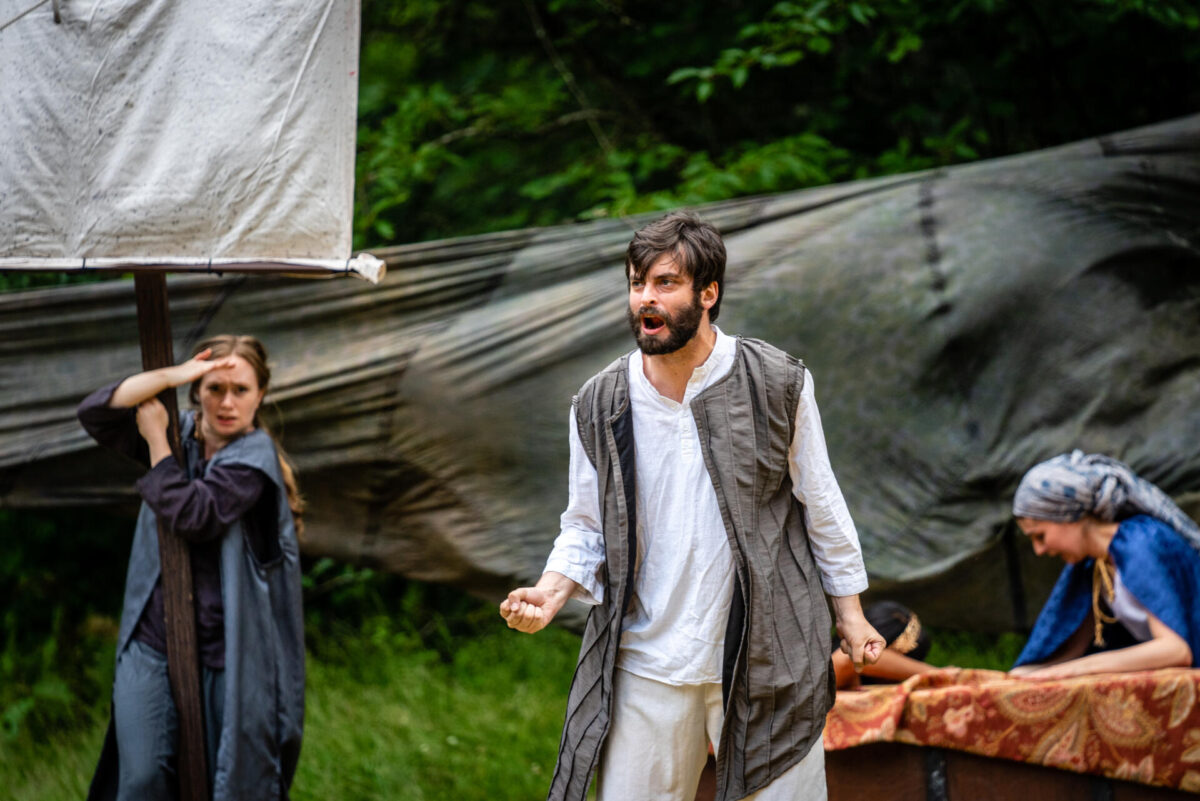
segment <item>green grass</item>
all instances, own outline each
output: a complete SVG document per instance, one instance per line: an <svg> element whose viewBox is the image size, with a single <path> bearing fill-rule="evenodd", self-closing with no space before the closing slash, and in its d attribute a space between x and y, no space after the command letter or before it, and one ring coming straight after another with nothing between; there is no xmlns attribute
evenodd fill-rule
<svg viewBox="0 0 1200 801"><path fill-rule="evenodd" d="M578 637L554 628L530 637L503 629L460 643L448 663L430 654L357 658L353 644L345 660L329 663L310 660L305 744L292 796L298 801L335 798L345 799L484 800L544 798L553 769L568 687L578 649Z"/></svg>
<svg viewBox="0 0 1200 801"><path fill-rule="evenodd" d="M529 637L506 630L497 618L494 628L474 618L468 632L422 637L387 616L370 616L352 628L328 627L310 639L305 743L292 794L295 801L411 799L415 801L529 801L544 797L553 771L566 697L579 642L575 635L553 628ZM0 786L13 801L52 801L83 798L94 767L106 724L107 702L95 709L90 723L34 741L31 737L0 739ZM1023 639L1019 636L936 631L930 663L1003 669L1011 663Z"/></svg>
<svg viewBox="0 0 1200 801"><path fill-rule="evenodd" d="M45 740L35 743L26 741L0 742L0 786L12 801L48 801L58 799L77 801L86 797L87 790L100 750L105 730L105 723L95 722L85 730L52 735Z"/></svg>
<svg viewBox="0 0 1200 801"><path fill-rule="evenodd" d="M445 655L412 646L403 636L384 637L382 643L364 635L323 644L321 659L310 655L305 742L291 797L297 801L377 799L521 801L544 798L554 766L566 696L578 648L578 637L554 628L532 637L511 632L497 619L496 631L456 642L453 652ZM0 742L0 786L13 801L76 801L84 796L99 752L107 719L99 709L90 726L37 742L24 738Z"/></svg>
<svg viewBox="0 0 1200 801"><path fill-rule="evenodd" d="M963 668L981 668L1006 671L1014 662L1026 640L1024 635L1013 633L992 634L949 630L930 631L932 643L925 661L938 666L955 666Z"/></svg>

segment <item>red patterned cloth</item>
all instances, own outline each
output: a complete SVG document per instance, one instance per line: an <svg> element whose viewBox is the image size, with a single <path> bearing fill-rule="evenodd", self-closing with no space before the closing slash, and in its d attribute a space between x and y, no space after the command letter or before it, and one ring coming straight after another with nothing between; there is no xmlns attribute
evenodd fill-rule
<svg viewBox="0 0 1200 801"><path fill-rule="evenodd" d="M911 677L902 683L839 693L823 734L826 751L887 741L960 750L988 757L1003 758L1200 793L1200 669L1171 669L1119 674L1107 674L1040 682L1008 678L1004 672L948 668Z"/></svg>

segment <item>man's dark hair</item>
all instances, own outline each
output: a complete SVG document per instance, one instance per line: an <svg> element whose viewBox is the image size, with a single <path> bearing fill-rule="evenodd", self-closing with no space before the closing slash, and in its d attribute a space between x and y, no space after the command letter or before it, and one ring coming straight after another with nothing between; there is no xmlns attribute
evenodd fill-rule
<svg viewBox="0 0 1200 801"><path fill-rule="evenodd" d="M647 225L636 232L627 250L626 259L627 281L631 278L643 279L656 260L665 253L673 254L676 264L692 279L694 291L698 294L700 290L715 281L718 285L718 299L709 312L710 322L717 319L724 292L724 274L726 262L726 250L720 233L714 226L687 212L674 212Z"/></svg>

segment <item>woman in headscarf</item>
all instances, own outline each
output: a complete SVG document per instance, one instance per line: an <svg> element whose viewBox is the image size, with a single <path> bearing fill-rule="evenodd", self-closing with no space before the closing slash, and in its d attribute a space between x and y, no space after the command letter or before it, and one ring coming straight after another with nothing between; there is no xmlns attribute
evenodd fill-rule
<svg viewBox="0 0 1200 801"><path fill-rule="evenodd" d="M1196 666L1200 649L1200 529L1161 489L1136 475L1129 467L1111 457L1075 451L1036 465L1023 478L1013 500L1013 514L1038 555L1049 554L1067 562L1011 674L1043 679L1098 673Z"/></svg>

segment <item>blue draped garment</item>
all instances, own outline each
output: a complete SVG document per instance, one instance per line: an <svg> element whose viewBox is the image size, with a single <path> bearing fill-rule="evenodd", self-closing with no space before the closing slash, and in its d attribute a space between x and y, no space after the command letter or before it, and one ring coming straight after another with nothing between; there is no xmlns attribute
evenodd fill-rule
<svg viewBox="0 0 1200 801"><path fill-rule="evenodd" d="M1188 643L1192 652L1192 666L1196 667L1200 652L1200 554L1176 531L1159 519L1138 514L1121 522L1108 550L1122 581L1133 595L1147 610ZM1084 622L1091 609L1093 558L1064 568L1038 618L1029 640L1014 665L1042 663L1051 657Z"/></svg>

